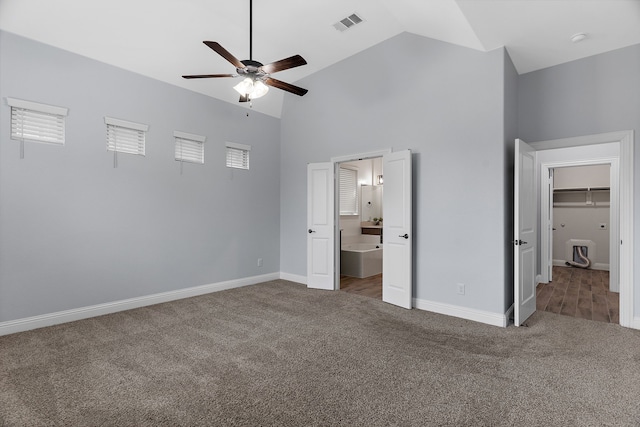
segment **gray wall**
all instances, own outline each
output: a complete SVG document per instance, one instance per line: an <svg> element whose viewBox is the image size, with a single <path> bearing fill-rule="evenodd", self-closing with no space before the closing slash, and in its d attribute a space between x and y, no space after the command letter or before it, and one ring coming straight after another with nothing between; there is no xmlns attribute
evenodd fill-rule
<svg viewBox="0 0 640 427"><path fill-rule="evenodd" d="M397 36L300 81L300 85L310 90L304 98L286 97L282 115L281 176L281 272L306 276L306 163L329 161L331 157L367 152L391 147L395 150L411 149L413 153L414 181L414 234L415 296L419 299L451 304L503 314L506 306L505 289L511 286L511 278L505 276L507 253L505 222L508 167L505 152L505 53L503 49L483 53L406 33ZM456 283L466 284L466 296L456 295ZM509 99L515 95L510 87Z"/></svg>
<svg viewBox="0 0 640 427"><path fill-rule="evenodd" d="M205 284L279 271L279 207L280 120L254 112L247 118L245 109L4 32L0 36L0 322L9 320ZM19 143L10 139L10 109L6 103L6 96L68 107L65 147L26 143L25 160L19 159ZM119 166L114 170L112 153L106 151L104 115L149 124L146 157L119 154ZM183 174L173 156L173 130L179 130L207 136L204 165L185 164ZM224 164L224 141L252 144L250 171L231 171ZM264 267L257 267L257 257L264 258Z"/></svg>
<svg viewBox="0 0 640 427"><path fill-rule="evenodd" d="M636 142L640 128L640 44L575 61L522 75L519 78L518 126L520 137L529 142L625 130L635 130ZM640 150L636 146L634 156L634 205L636 220L640 217L640 208L637 201L640 200ZM636 317L640 311L640 274L635 274L634 292L635 294L634 313ZM638 273L640 266L640 250L635 250L634 270ZM640 247L640 227L636 226L634 240L636 248Z"/></svg>

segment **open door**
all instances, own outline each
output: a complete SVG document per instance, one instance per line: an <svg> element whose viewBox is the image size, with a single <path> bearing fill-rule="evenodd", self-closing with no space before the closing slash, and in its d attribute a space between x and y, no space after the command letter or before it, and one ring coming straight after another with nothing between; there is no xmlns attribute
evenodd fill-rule
<svg viewBox="0 0 640 427"><path fill-rule="evenodd" d="M333 290L334 286L334 170L333 163L313 163L308 165L307 216L307 286L311 288Z"/></svg>
<svg viewBox="0 0 640 427"><path fill-rule="evenodd" d="M412 209L411 154L410 150L406 150L383 155L384 187L383 204L383 301L409 309L412 309L412 285Z"/></svg>
<svg viewBox="0 0 640 427"><path fill-rule="evenodd" d="M553 202L554 198L554 169L550 168L549 171L549 179L547 184L548 192L548 209L547 213L548 223L547 231L548 235L547 260L548 265L546 281L550 283L553 279L553 249L554 235L553 231L555 230L553 226L554 222L553 215L553 210L554 206Z"/></svg>
<svg viewBox="0 0 640 427"><path fill-rule="evenodd" d="M514 325L519 326L536 311L536 286L535 273L536 251L536 220L535 171L536 162L534 149L518 138L515 142L514 182L514 296Z"/></svg>

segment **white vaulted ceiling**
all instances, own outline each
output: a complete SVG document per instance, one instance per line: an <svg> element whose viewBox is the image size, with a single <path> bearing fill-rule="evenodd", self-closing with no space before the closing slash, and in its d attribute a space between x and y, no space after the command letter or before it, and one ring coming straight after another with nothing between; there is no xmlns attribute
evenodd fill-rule
<svg viewBox="0 0 640 427"><path fill-rule="evenodd" d="M640 0L254 0L253 59L266 64L299 53L309 62L306 66L277 73L274 77L291 83L404 31L486 52L505 45L520 74L623 47L640 43ZM232 103L237 103L239 97L232 87L238 80L226 79L184 80L182 74L235 73L234 67L203 44L203 40L216 41L239 59L249 58L249 0L112 0L99 2L90 0L0 0L0 29L70 51L141 74ZM253 102L255 110L279 117L284 96L297 96L274 89L265 97ZM344 32L337 31L332 24L355 12L366 21ZM588 35L581 43L572 43L569 38L580 31ZM408 64L398 64L399 79Z"/></svg>

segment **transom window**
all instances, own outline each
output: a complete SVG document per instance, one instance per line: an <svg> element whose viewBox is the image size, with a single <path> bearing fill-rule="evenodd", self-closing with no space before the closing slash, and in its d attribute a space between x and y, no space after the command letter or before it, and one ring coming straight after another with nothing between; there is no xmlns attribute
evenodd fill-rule
<svg viewBox="0 0 640 427"><path fill-rule="evenodd" d="M107 126L107 150L110 151L145 156L145 137L148 129L148 125L131 122L123 120L105 117L105 122Z"/></svg>
<svg viewBox="0 0 640 427"><path fill-rule="evenodd" d="M65 141L65 118L68 113L67 108L10 98L7 98L8 105L11 107L11 138L20 141L30 141L60 145L64 145Z"/></svg>
<svg viewBox="0 0 640 427"><path fill-rule="evenodd" d="M199 164L204 164L204 144L206 137L198 135L177 131L174 132L175 142L175 160L177 161L194 163Z"/></svg>
<svg viewBox="0 0 640 427"><path fill-rule="evenodd" d="M232 168L242 169L249 170L249 157L251 146L242 144L227 142L226 145L226 166Z"/></svg>

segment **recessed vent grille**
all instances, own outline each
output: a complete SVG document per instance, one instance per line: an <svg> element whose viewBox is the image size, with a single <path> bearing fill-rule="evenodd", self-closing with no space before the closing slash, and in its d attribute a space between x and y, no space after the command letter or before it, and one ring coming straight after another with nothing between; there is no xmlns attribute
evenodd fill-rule
<svg viewBox="0 0 640 427"><path fill-rule="evenodd" d="M354 13L349 16L332 25L337 29L342 32L364 21L360 16Z"/></svg>

